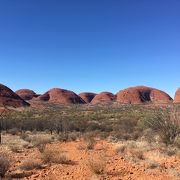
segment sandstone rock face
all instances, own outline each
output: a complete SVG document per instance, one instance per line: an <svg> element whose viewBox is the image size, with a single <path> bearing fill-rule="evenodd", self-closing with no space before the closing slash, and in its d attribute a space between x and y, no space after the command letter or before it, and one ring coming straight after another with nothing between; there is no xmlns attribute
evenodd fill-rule
<svg viewBox="0 0 180 180"><path fill-rule="evenodd" d="M52 88L54 89L50 89L49 91L42 95L40 95L37 99L44 101L48 101L53 103L66 104L83 104L86 102L83 99L73 92L68 90L56 88Z"/></svg>
<svg viewBox="0 0 180 180"><path fill-rule="evenodd" d="M1 108L3 106L11 106L16 108L19 107L23 107L28 106L30 105L26 102L20 97L10 89L7 87L1 84L0 85L0 104Z"/></svg>
<svg viewBox="0 0 180 180"><path fill-rule="evenodd" d="M115 101L116 97L115 95L109 92L101 92L101 93L96 95L92 100L91 103L94 104L102 103L106 103L110 102Z"/></svg>
<svg viewBox="0 0 180 180"><path fill-rule="evenodd" d="M166 93L160 90L144 86L135 86L137 87L133 87L122 90L117 93L117 101L121 103L128 104L135 104L150 103L168 103L172 102L172 98Z"/></svg>
<svg viewBox="0 0 180 180"><path fill-rule="evenodd" d="M92 100L96 95L95 93L85 92L84 93L80 93L79 95L86 103L90 103Z"/></svg>
<svg viewBox="0 0 180 180"><path fill-rule="evenodd" d="M16 93L18 95L23 99L25 100L29 100L33 99L33 98L38 96L34 91L27 89L19 89L21 90L17 90Z"/></svg>
<svg viewBox="0 0 180 180"><path fill-rule="evenodd" d="M175 94L174 101L174 103L180 103L180 88L178 88Z"/></svg>

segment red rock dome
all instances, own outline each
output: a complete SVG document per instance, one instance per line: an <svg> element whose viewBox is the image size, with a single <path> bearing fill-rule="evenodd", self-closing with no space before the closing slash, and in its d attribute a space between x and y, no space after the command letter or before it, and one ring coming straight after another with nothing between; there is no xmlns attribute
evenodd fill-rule
<svg viewBox="0 0 180 180"><path fill-rule="evenodd" d="M81 93L79 95L86 103L90 103L92 100L96 95L95 93L85 92Z"/></svg>
<svg viewBox="0 0 180 180"><path fill-rule="evenodd" d="M110 102L115 101L116 97L115 95L109 92L101 92L101 93L96 95L92 100L91 103L94 104L102 103L106 103Z"/></svg>
<svg viewBox="0 0 180 180"><path fill-rule="evenodd" d="M11 106L16 108L17 107L23 107L28 106L30 105L26 102L14 92L10 89L7 87L1 84L0 85L0 104L1 108L3 106Z"/></svg>
<svg viewBox="0 0 180 180"><path fill-rule="evenodd" d="M135 86L137 87L132 87L122 90L117 93L117 101L121 103L134 104L139 104L151 102L152 103L168 103L172 102L172 98L166 93L160 90L144 86Z"/></svg>
<svg viewBox="0 0 180 180"><path fill-rule="evenodd" d="M174 101L174 103L180 103L180 88L178 88L175 94Z"/></svg>
<svg viewBox="0 0 180 180"><path fill-rule="evenodd" d="M33 98L38 96L34 91L27 89L19 89L21 90L17 90L16 93L18 95L23 99L25 100L29 100L33 99Z"/></svg>
<svg viewBox="0 0 180 180"><path fill-rule="evenodd" d="M83 99L73 92L68 90L56 88L52 88L54 89L51 89L47 92L44 94L39 96L38 98L39 100L48 101L53 103L66 104L83 104L85 103Z"/></svg>

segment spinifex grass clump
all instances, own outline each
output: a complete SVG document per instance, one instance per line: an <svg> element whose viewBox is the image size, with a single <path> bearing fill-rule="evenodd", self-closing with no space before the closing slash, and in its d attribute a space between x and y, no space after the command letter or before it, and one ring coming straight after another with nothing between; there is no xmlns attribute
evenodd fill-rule
<svg viewBox="0 0 180 180"><path fill-rule="evenodd" d="M173 109L172 110L166 109L166 111L160 111L156 113L152 114L151 115L146 117L144 121L146 126L149 127L158 133L160 138L161 138L161 141L167 145L172 144L174 143L176 139L180 136L180 118L179 114L180 112Z"/></svg>
<svg viewBox="0 0 180 180"><path fill-rule="evenodd" d="M4 177L7 171L9 170L10 166L10 161L7 155L6 154L1 152L0 155L0 179Z"/></svg>
<svg viewBox="0 0 180 180"><path fill-rule="evenodd" d="M104 155L100 155L98 156L94 156L88 159L88 165L91 171L95 174L104 174L105 172L106 163L106 159Z"/></svg>

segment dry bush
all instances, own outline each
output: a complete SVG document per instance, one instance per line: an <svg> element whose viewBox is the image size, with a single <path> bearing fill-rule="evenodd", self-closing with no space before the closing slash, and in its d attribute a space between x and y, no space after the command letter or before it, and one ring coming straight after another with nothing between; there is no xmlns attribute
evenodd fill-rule
<svg viewBox="0 0 180 180"><path fill-rule="evenodd" d="M9 134L14 135L18 135L19 133L19 129L15 128L11 128L13 129L9 129L8 132Z"/></svg>
<svg viewBox="0 0 180 180"><path fill-rule="evenodd" d="M173 156L177 154L178 152L178 150L176 148L172 147L169 146L169 147L162 148L162 153L169 156Z"/></svg>
<svg viewBox="0 0 180 180"><path fill-rule="evenodd" d="M71 134L70 132L68 136L70 137L68 137L70 141L75 141L80 137L80 133L78 132L71 132Z"/></svg>
<svg viewBox="0 0 180 180"><path fill-rule="evenodd" d="M22 151L22 147L19 145L13 144L9 146L10 150L15 153L21 153Z"/></svg>
<svg viewBox="0 0 180 180"><path fill-rule="evenodd" d="M29 135L27 134L29 133L21 133L20 138L24 140L24 141L31 142L31 139Z"/></svg>
<svg viewBox="0 0 180 180"><path fill-rule="evenodd" d="M149 161L149 163L148 161L146 167L149 169L155 169L159 167L160 166L157 162L153 161Z"/></svg>
<svg viewBox="0 0 180 180"><path fill-rule="evenodd" d="M96 142L94 139L90 139L85 141L83 141L80 145L79 143L78 149L81 150L93 150Z"/></svg>
<svg viewBox="0 0 180 180"><path fill-rule="evenodd" d="M96 143L96 142L92 134L87 133L83 135L83 140L81 144L79 144L78 149L81 150L90 150L94 149L94 147Z"/></svg>
<svg viewBox="0 0 180 180"><path fill-rule="evenodd" d="M88 165L92 173L93 172L95 174L103 174L105 173L106 161L105 157L103 155L96 157L96 156L89 159L88 160Z"/></svg>
<svg viewBox="0 0 180 180"><path fill-rule="evenodd" d="M1 176L3 178L8 170L9 170L10 166L10 161L8 157L5 153L0 153L0 178L1 180Z"/></svg>
<svg viewBox="0 0 180 180"><path fill-rule="evenodd" d="M59 140L57 141L63 142L67 142L69 139L69 135L66 133L62 133L60 134L59 134L57 139Z"/></svg>
<svg viewBox="0 0 180 180"><path fill-rule="evenodd" d="M126 145L118 145L115 149L116 152L119 153L124 153L126 151L127 147Z"/></svg>
<svg viewBox="0 0 180 180"><path fill-rule="evenodd" d="M144 160L145 159L143 151L142 151L138 149L131 149L130 152L132 158L135 159Z"/></svg>
<svg viewBox="0 0 180 180"><path fill-rule="evenodd" d="M176 155L177 151L176 149L168 149L167 151L167 155L170 156Z"/></svg>
<svg viewBox="0 0 180 180"><path fill-rule="evenodd" d="M172 144L175 142L176 138L180 136L180 128L179 113L175 111L177 109L169 110L167 108L165 112L162 111L152 115L145 118L144 122L145 126L146 126L152 129L158 133L161 139L161 141L167 145Z"/></svg>
<svg viewBox="0 0 180 180"><path fill-rule="evenodd" d="M21 165L20 164L20 169L24 170L28 170L39 169L42 167L42 162L38 160L30 159L26 159L28 160L23 161Z"/></svg>
<svg viewBox="0 0 180 180"><path fill-rule="evenodd" d="M137 148L137 146L136 141L127 141L127 143L126 144L128 149L133 149Z"/></svg>
<svg viewBox="0 0 180 180"><path fill-rule="evenodd" d="M37 136L32 139L32 144L36 147L37 147L40 152L43 153L47 144L52 142L52 139L50 138L45 137L41 136Z"/></svg>
<svg viewBox="0 0 180 180"><path fill-rule="evenodd" d="M27 143L29 142L23 144L23 148L28 149L34 148L34 145L31 143Z"/></svg>
<svg viewBox="0 0 180 180"><path fill-rule="evenodd" d="M99 136L101 140L104 140L108 138L110 134L109 132L101 132L97 135Z"/></svg>
<svg viewBox="0 0 180 180"><path fill-rule="evenodd" d="M83 138L85 147L86 150L90 150L94 149L94 147L96 143L95 139L94 138L91 134L86 134L86 136L85 134Z"/></svg>
<svg viewBox="0 0 180 180"><path fill-rule="evenodd" d="M83 143L80 143L77 148L79 150L86 150L86 145L83 141Z"/></svg>
<svg viewBox="0 0 180 180"><path fill-rule="evenodd" d="M180 137L177 137L174 142L174 146L178 148L179 150L180 148Z"/></svg>
<svg viewBox="0 0 180 180"><path fill-rule="evenodd" d="M70 161L65 154L61 151L50 149L45 150L42 154L42 161L45 163L49 163L64 164L69 164L70 162Z"/></svg>
<svg viewBox="0 0 180 180"><path fill-rule="evenodd" d="M155 138L156 134L155 133L152 129L148 128L149 129L145 129L143 132L143 136L142 134L141 140L144 140L148 142L149 143L155 142L156 141Z"/></svg>
<svg viewBox="0 0 180 180"><path fill-rule="evenodd" d="M55 136L51 136L51 140L54 141L55 141Z"/></svg>
<svg viewBox="0 0 180 180"><path fill-rule="evenodd" d="M27 171L22 171L16 170L18 171L14 171L9 174L8 177L9 180L13 179L14 180L14 179L17 180L24 178L27 178L33 174L33 172Z"/></svg>
<svg viewBox="0 0 180 180"><path fill-rule="evenodd" d="M36 145L36 146L39 151L39 152L43 153L46 147L46 144L42 143L44 144L40 144Z"/></svg>
<svg viewBox="0 0 180 180"><path fill-rule="evenodd" d="M89 138L91 139L87 139L86 142L86 149L90 150L94 149L95 144L96 142L94 138Z"/></svg>

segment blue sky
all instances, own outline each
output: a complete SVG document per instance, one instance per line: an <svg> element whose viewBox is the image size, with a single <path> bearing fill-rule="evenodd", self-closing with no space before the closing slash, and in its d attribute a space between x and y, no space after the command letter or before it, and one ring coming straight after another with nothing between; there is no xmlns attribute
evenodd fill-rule
<svg viewBox="0 0 180 180"><path fill-rule="evenodd" d="M57 87L69 89L78 93L84 91L91 91L95 92L108 91L115 93L121 89L132 86L139 85L145 85L155 87L164 90L173 96L175 91L180 85L180 0L73 0L0 0L0 82L8 86L14 90L21 88L26 88L33 89L40 94L53 87Z"/></svg>

